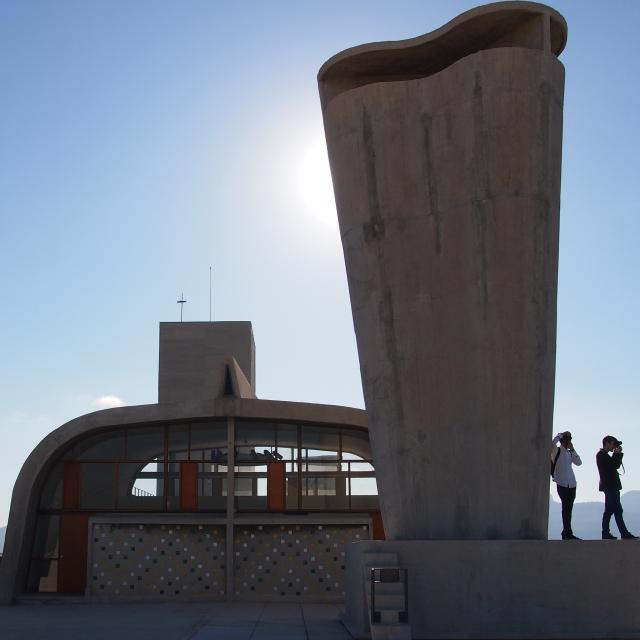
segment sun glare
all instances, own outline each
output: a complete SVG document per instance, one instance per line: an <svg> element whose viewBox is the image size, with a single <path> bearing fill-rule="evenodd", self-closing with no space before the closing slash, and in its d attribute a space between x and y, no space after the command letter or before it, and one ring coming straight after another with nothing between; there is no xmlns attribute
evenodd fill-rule
<svg viewBox="0 0 640 640"><path fill-rule="evenodd" d="M337 225L337 217L327 151L324 139L318 139L308 148L301 159L298 169L298 189L302 199L310 213L326 224Z"/></svg>

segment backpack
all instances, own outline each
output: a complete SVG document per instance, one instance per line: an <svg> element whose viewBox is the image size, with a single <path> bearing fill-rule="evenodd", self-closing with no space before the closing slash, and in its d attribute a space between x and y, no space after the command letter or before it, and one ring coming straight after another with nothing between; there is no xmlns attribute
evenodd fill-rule
<svg viewBox="0 0 640 640"><path fill-rule="evenodd" d="M556 465L559 457L561 448L559 447L558 446L557 451L554 460L550 464L550 471L551 477L553 477L555 470Z"/></svg>

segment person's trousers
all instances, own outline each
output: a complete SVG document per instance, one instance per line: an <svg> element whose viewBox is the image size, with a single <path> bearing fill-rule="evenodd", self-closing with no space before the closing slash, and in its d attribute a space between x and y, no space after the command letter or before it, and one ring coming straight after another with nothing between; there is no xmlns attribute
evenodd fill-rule
<svg viewBox="0 0 640 640"><path fill-rule="evenodd" d="M573 506L576 495L576 487L565 487L557 484L557 490L562 506L562 519L563 523L562 538L573 535L571 523Z"/></svg>
<svg viewBox="0 0 640 640"><path fill-rule="evenodd" d="M616 489L609 489L604 490L605 498L605 508L602 520L602 534L610 533L610 522L612 514L615 518L616 524L621 535L627 535L629 532L625 524L623 517L623 511L620 500L620 490Z"/></svg>

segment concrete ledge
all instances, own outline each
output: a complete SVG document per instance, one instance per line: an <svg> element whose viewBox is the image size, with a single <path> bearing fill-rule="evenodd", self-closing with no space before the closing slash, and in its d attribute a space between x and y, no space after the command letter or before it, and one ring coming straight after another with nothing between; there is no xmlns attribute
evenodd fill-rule
<svg viewBox="0 0 640 640"><path fill-rule="evenodd" d="M347 549L347 586L345 623L354 637L369 637L362 568L363 553L397 553L399 565L409 568L409 619L415 639L494 638L640 638L640 541L445 541L424 541L364 541L351 544Z"/></svg>
<svg viewBox="0 0 640 640"><path fill-rule="evenodd" d="M368 84L428 77L440 71L466 56L481 50L509 47L536 48L550 51L557 56L563 51L567 40L567 23L561 15L549 6L533 2L512 1L485 4L465 12L433 32L405 40L369 43L350 48L335 55L323 64L318 74L318 80L323 111L334 97L349 90Z"/></svg>

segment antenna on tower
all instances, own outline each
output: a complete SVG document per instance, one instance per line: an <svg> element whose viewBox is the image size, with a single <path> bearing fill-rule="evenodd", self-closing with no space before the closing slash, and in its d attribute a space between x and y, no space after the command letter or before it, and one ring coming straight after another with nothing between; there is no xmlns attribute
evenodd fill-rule
<svg viewBox="0 0 640 640"><path fill-rule="evenodd" d="M211 323L212 319L212 269L210 265L209 270L209 320Z"/></svg>
<svg viewBox="0 0 640 640"><path fill-rule="evenodd" d="M180 304L180 322L184 321L183 320L183 305L187 302L184 298L184 294L182 293L181 292L181 297L177 302L177 304Z"/></svg>

